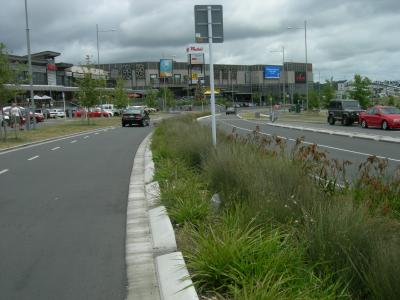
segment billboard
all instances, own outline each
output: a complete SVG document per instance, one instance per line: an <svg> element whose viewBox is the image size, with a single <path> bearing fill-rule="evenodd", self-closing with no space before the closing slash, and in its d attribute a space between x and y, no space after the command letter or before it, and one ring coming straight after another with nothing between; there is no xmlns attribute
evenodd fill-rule
<svg viewBox="0 0 400 300"><path fill-rule="evenodd" d="M163 78L172 77L173 61L172 59L160 59L160 78Z"/></svg>
<svg viewBox="0 0 400 300"><path fill-rule="evenodd" d="M295 83L306 83L306 72L295 72Z"/></svg>
<svg viewBox="0 0 400 300"><path fill-rule="evenodd" d="M188 54L195 53L204 53L205 51L204 52L204 47L200 45L192 44L191 44L187 46L186 51Z"/></svg>
<svg viewBox="0 0 400 300"><path fill-rule="evenodd" d="M203 65L204 63L204 54L202 53L191 53L193 54L189 54L190 58L190 64L193 65Z"/></svg>
<svg viewBox="0 0 400 300"><path fill-rule="evenodd" d="M281 74L281 66L264 66L264 78L267 79L279 79Z"/></svg>
<svg viewBox="0 0 400 300"><path fill-rule="evenodd" d="M201 66L193 66L191 70L191 84L197 84L200 79L201 84L202 83L204 82L204 77Z"/></svg>

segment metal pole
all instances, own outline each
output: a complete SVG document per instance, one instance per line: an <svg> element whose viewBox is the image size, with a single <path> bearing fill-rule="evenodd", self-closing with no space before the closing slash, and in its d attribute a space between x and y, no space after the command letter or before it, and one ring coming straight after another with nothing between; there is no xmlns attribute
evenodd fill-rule
<svg viewBox="0 0 400 300"><path fill-rule="evenodd" d="M98 24L96 24L96 29L97 45L97 67L98 69L100 64L99 53L99 33Z"/></svg>
<svg viewBox="0 0 400 300"><path fill-rule="evenodd" d="M30 32L29 34L30 29L29 28L28 15L27 0L25 0L25 7L26 27L26 37L27 41L28 61L28 65L30 92L30 96L31 102L29 103L26 124L27 131L28 130L30 129L30 117L31 107L32 105L34 111L35 107L33 89L33 85L32 64L31 59L30 38ZM36 120L33 112L33 121L34 119L33 125L33 129L35 129L36 125Z"/></svg>
<svg viewBox="0 0 400 300"><path fill-rule="evenodd" d="M284 46L282 46L283 62L283 97L284 95L283 100L284 107L286 103L286 95L285 86L286 82L285 77L286 79L285 68L285 50Z"/></svg>
<svg viewBox="0 0 400 300"><path fill-rule="evenodd" d="M64 91L62 91L63 106L64 112L64 119L66 122L67 117L66 110L65 95Z"/></svg>
<svg viewBox="0 0 400 300"><path fill-rule="evenodd" d="M212 140L213 146L216 146L216 123L215 108L215 104L214 83L214 73L212 57L212 39L213 35L212 30L212 15L211 6L208 6L208 26L209 38L208 36L209 42L209 56L210 74L210 78L211 102L212 126Z"/></svg>
<svg viewBox="0 0 400 300"><path fill-rule="evenodd" d="M307 48L307 22L305 19L304 24L305 42L305 51L306 69L306 108L308 112L309 106L309 99L308 82L308 65Z"/></svg>

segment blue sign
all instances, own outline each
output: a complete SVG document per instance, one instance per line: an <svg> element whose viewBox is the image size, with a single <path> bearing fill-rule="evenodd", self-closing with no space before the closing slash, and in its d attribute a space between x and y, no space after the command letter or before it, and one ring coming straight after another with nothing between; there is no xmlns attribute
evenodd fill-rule
<svg viewBox="0 0 400 300"><path fill-rule="evenodd" d="M281 70L281 66L264 66L264 78L269 79L278 79L280 78Z"/></svg>
<svg viewBox="0 0 400 300"><path fill-rule="evenodd" d="M173 60L171 59L161 59L160 62L160 78L163 78L172 77Z"/></svg>

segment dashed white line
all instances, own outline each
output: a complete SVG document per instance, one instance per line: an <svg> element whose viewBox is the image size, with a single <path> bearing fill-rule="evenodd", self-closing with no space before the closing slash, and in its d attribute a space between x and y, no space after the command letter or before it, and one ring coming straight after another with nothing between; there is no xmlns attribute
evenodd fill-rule
<svg viewBox="0 0 400 300"><path fill-rule="evenodd" d="M50 150L53 151L60 149L62 147L55 147Z"/></svg>
<svg viewBox="0 0 400 300"><path fill-rule="evenodd" d="M77 142L77 140L74 140L70 142L72 144Z"/></svg>
<svg viewBox="0 0 400 300"><path fill-rule="evenodd" d="M97 132L93 134L97 135L100 133Z"/></svg>
<svg viewBox="0 0 400 300"><path fill-rule="evenodd" d="M39 158L39 155L37 155L32 157L26 160L30 161L38 158Z"/></svg>
<svg viewBox="0 0 400 300"><path fill-rule="evenodd" d="M90 138L89 137L89 136L85 136L84 139Z"/></svg>
<svg viewBox="0 0 400 300"><path fill-rule="evenodd" d="M1 175L9 171L9 169L4 169L0 171L0 175Z"/></svg>

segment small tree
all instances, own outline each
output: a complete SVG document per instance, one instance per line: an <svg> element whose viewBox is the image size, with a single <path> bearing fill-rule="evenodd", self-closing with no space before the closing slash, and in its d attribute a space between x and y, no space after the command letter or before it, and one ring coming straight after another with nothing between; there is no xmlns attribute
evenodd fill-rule
<svg viewBox="0 0 400 300"><path fill-rule="evenodd" d="M312 89L309 93L309 108L311 109L315 108L319 108L320 106L320 100L318 94L313 90Z"/></svg>
<svg viewBox="0 0 400 300"><path fill-rule="evenodd" d="M257 91L253 93L253 96L254 100L259 102L259 106L261 107L262 97L262 95L260 91Z"/></svg>
<svg viewBox="0 0 400 300"><path fill-rule="evenodd" d="M370 105L370 100L371 92L369 88L370 84L371 86L371 81L368 77L364 77L364 78L360 75L359 74L355 74L354 79L354 81L352 85L353 89L349 93L351 98L359 101L361 106L361 107L366 108Z"/></svg>
<svg viewBox="0 0 400 300"><path fill-rule="evenodd" d="M155 108L157 105L157 91L151 88L147 88L146 91L145 102L148 107Z"/></svg>
<svg viewBox="0 0 400 300"><path fill-rule="evenodd" d="M83 106L87 108L93 107L99 103L99 99L100 93L98 87L103 86L101 80L94 79L91 72L92 68L89 56L87 56L86 59L87 63L85 67L89 70L84 73L84 77L77 80L77 84L79 88L78 97L79 95L79 103ZM90 118L87 118L89 125L90 123Z"/></svg>
<svg viewBox="0 0 400 300"><path fill-rule="evenodd" d="M195 88L194 100L196 105L202 105L202 104L204 101L205 96L205 92L204 88L201 83L199 79L198 81Z"/></svg>
<svg viewBox="0 0 400 300"><path fill-rule="evenodd" d="M15 78L15 73L9 61L8 54L5 45L2 43L0 43L0 106L2 106L9 101L13 94L12 90L6 87L5 84L8 84L13 82L13 78Z"/></svg>
<svg viewBox="0 0 400 300"><path fill-rule="evenodd" d="M322 106L326 108L328 107L331 100L334 99L335 95L335 89L333 79L332 77L330 80L326 80L325 83L322 88L322 100L323 98Z"/></svg>
<svg viewBox="0 0 400 300"><path fill-rule="evenodd" d="M117 81L116 87L115 87L113 92L114 100L114 105L119 109L123 109L127 107L129 102L128 96L124 88L124 82L122 78L118 78Z"/></svg>

